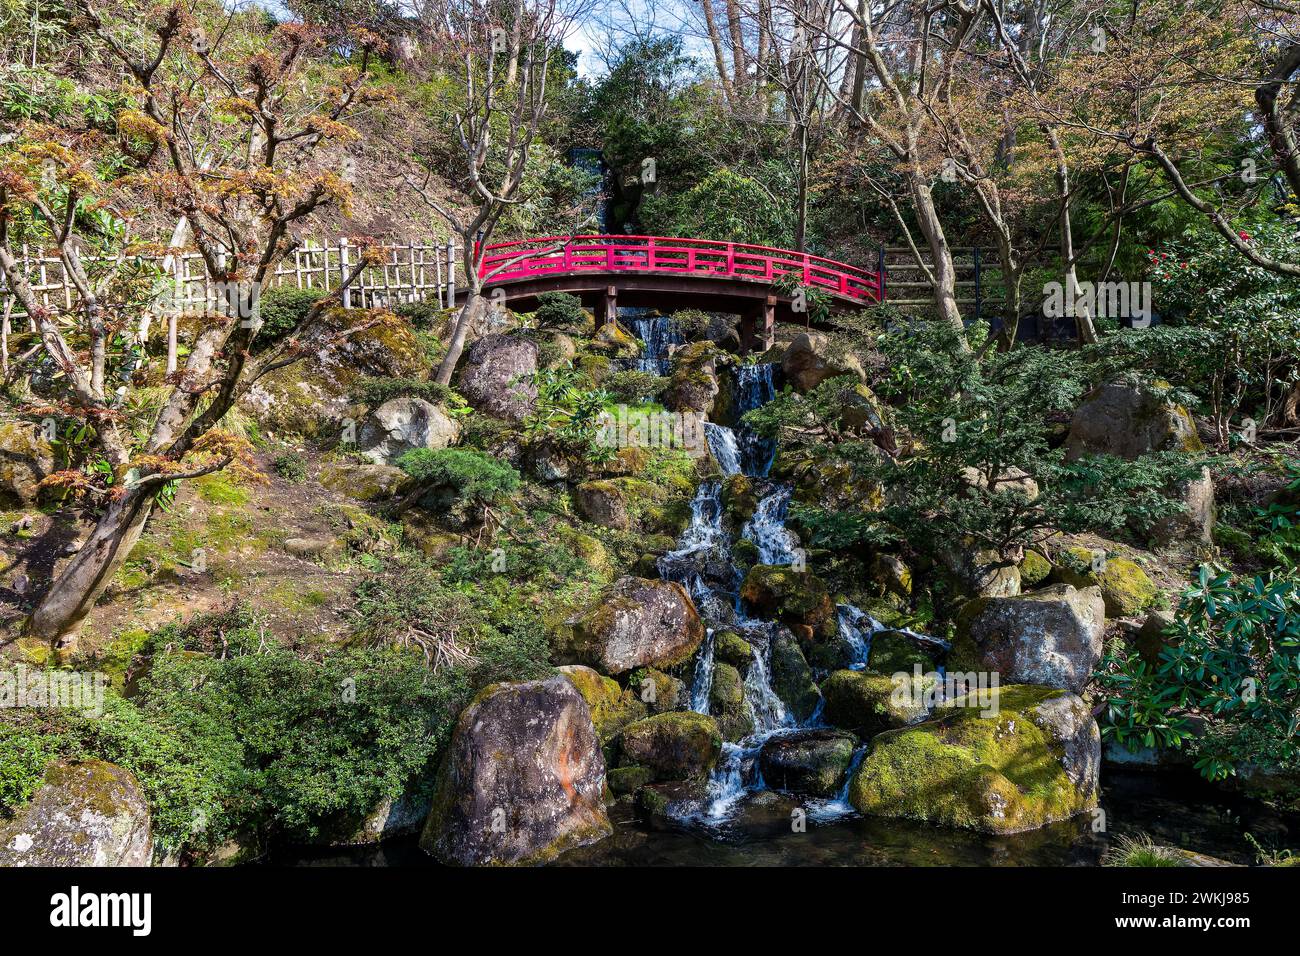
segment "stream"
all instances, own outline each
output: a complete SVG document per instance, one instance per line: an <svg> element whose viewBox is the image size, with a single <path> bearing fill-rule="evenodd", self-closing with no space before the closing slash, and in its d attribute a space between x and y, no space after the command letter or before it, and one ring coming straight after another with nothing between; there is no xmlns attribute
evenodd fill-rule
<svg viewBox="0 0 1300 956"><path fill-rule="evenodd" d="M993 836L901 820L864 817L852 809L843 790L837 797L816 799L770 790L761 777L758 756L768 740L821 726L819 706L801 725L771 687L771 644L779 624L751 617L740 598L741 573L732 559L733 536L725 521L722 497L725 477L741 474L751 477L762 496L738 535L753 543L763 564L789 565L797 561L799 540L785 525L791 487L766 480L775 448L746 429L707 423L706 436L724 479L702 481L693 497L690 525L657 565L662 578L679 582L691 592L707 630L690 679L690 709L708 714L714 670L714 633L726 628L742 635L754 650L742 687L754 730L737 742L727 742L701 800L686 801L670 821L646 822L627 801L609 807L615 833L604 841L566 853L557 865L809 865L1097 865L1118 836L1150 835L1157 843L1185 848L1242 864L1254 863L1254 852L1244 835L1249 832L1266 847L1282 848L1300 845L1300 814L1278 812L1261 803L1208 784L1189 770L1153 772L1107 765L1101 777L1101 804L1108 827L1095 833L1088 813L1023 834ZM414 835L371 846L281 850L269 860L276 865L438 865L419 849ZM666 319L640 314L629 320L647 347L636 367L661 375L668 367L670 349L682 340ZM836 608L839 631L858 669L866 664L872 635L883 627L858 607L843 603ZM773 367L750 364L736 370L737 416L770 400L774 396ZM802 810L807 825L796 829L791 822L795 809ZM865 744L856 751L847 780L865 752Z"/></svg>

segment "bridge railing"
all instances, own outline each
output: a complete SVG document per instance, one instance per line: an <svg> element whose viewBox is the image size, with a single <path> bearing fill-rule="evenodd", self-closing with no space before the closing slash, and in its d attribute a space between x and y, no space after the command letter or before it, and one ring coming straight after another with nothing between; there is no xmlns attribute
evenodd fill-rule
<svg viewBox="0 0 1300 956"><path fill-rule="evenodd" d="M884 285L879 274L815 255L751 244L653 236L578 235L545 237L488 245L485 250L479 277L489 284L583 272L691 275L702 278L733 278L771 285L786 276L793 276L800 285L826 291L843 300L865 303L884 301Z"/></svg>

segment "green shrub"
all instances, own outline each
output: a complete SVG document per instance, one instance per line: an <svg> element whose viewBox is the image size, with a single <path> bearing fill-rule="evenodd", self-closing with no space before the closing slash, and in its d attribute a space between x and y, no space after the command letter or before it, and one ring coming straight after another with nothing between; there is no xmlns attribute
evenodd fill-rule
<svg viewBox="0 0 1300 956"><path fill-rule="evenodd" d="M551 292L538 295L538 307L532 315L537 328L580 331L586 328L589 320L579 298L565 293Z"/></svg>
<svg viewBox="0 0 1300 956"><path fill-rule="evenodd" d="M436 325L447 311L439 306L436 300L405 303L395 306L392 311L397 315L409 321L416 330L428 330Z"/></svg>
<svg viewBox="0 0 1300 956"><path fill-rule="evenodd" d="M298 328L314 304L325 295L324 290L310 288L304 289L283 286L268 288L260 297L260 312L263 324L257 335L254 350L259 351L266 349Z"/></svg>
<svg viewBox="0 0 1300 956"><path fill-rule="evenodd" d="M349 396L353 402L374 409L396 397L410 397L422 399L433 404L444 405L452 409L464 407L464 401L449 387L430 380L380 377L364 377L354 383Z"/></svg>
<svg viewBox="0 0 1300 956"><path fill-rule="evenodd" d="M639 370L625 370L613 374L602 383L602 387L614 401L629 404L637 404L648 401L657 401L670 384L670 378Z"/></svg>
<svg viewBox="0 0 1300 956"><path fill-rule="evenodd" d="M300 483L306 479L306 463L304 458L296 452L285 452L275 457L273 461L273 467L280 477L292 483Z"/></svg>
<svg viewBox="0 0 1300 956"><path fill-rule="evenodd" d="M508 465L480 451L466 448L446 448L442 449L415 449L404 454L397 460L397 466L426 489L447 489L453 493L458 503L469 505L486 504L515 491L520 485L520 474Z"/></svg>
<svg viewBox="0 0 1300 956"><path fill-rule="evenodd" d="M1136 751L1141 746L1176 749L1186 746L1196 758L1196 768L1207 778L1218 779L1235 774L1239 765L1300 771L1300 750L1295 745L1300 729L1300 579L1293 571L1243 579L1202 566L1194 584L1185 591L1176 610L1170 636L1154 669L1123 645L1111 644L1102 660L1097 678L1107 697L1102 736ZM1194 710L1207 720L1203 733L1192 737L1187 715Z"/></svg>

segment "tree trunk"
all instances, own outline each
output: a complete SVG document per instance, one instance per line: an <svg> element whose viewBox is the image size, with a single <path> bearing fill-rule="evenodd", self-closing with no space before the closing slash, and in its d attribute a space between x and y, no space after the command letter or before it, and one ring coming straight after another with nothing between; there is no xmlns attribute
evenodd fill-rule
<svg viewBox="0 0 1300 956"><path fill-rule="evenodd" d="M965 342L964 333L965 329L956 297L956 274L950 247L933 201L929 185L924 181L922 173L917 172L909 177L914 208L918 223L931 251L934 282L933 296L939 320L948 324L963 336L961 341Z"/></svg>
<svg viewBox="0 0 1300 956"><path fill-rule="evenodd" d="M84 544L54 581L26 623L25 633L53 643L58 648L69 650L75 646L77 632L99 597L138 540L151 513L154 501L153 491L128 491L120 498L112 501Z"/></svg>
<svg viewBox="0 0 1300 956"><path fill-rule="evenodd" d="M467 297L466 302L459 313L448 350L437 371L435 380L438 384L449 386L456 367L462 354L469 330L485 312L488 300L482 295L476 280Z"/></svg>

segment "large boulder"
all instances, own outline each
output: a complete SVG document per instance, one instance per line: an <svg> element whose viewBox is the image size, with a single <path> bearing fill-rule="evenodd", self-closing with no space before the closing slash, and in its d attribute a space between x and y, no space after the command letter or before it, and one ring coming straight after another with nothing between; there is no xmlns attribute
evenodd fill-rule
<svg viewBox="0 0 1300 956"><path fill-rule="evenodd" d="M348 330L375 322L370 310L329 309L318 325L299 343L311 360L298 361L263 375L240 399L241 409L259 422L265 432L277 435L299 435L314 439L340 439L351 422L355 389L365 377L420 379L428 373L428 357L410 326L395 320L380 323L350 335Z"/></svg>
<svg viewBox="0 0 1300 956"><path fill-rule="evenodd" d="M802 723L814 713L821 701L820 693L812 675L812 671L797 641L789 631L782 628L776 631L772 638L770 658L771 662L770 686L795 718Z"/></svg>
<svg viewBox="0 0 1300 956"><path fill-rule="evenodd" d="M587 481L574 489L574 499L578 512L587 520L600 526L621 530L628 530L631 523L626 498L621 488L611 480Z"/></svg>
<svg viewBox="0 0 1300 956"><path fill-rule="evenodd" d="M707 416L713 412L720 389L718 363L726 355L709 341L701 341L684 346L674 354L669 384L663 396L663 405L671 411L698 413Z"/></svg>
<svg viewBox="0 0 1300 956"><path fill-rule="evenodd" d="M1000 834L1034 829L1096 807L1101 735L1083 699L1059 690L1029 685L1012 685L990 690L997 715L971 698L959 699L937 719L878 735L849 785L849 800L858 810L869 815L909 819Z"/></svg>
<svg viewBox="0 0 1300 956"><path fill-rule="evenodd" d="M1050 580L1056 583L1066 583L1078 588L1095 586L1100 589L1108 617L1131 617L1139 614L1157 601L1160 593L1143 569L1132 560L1117 556L1108 557L1094 569L1094 553L1078 546L1061 552L1053 569Z"/></svg>
<svg viewBox="0 0 1300 956"><path fill-rule="evenodd" d="M721 753L722 739L717 723L712 717L691 711L658 714L633 723L623 729L620 739L623 764L649 768L658 781L703 779L709 773Z"/></svg>
<svg viewBox="0 0 1300 956"><path fill-rule="evenodd" d="M809 637L814 633L834 626L835 606L824 583L810 572L794 570L791 566L757 564L750 569L740 589L740 597L753 607L761 618L776 619Z"/></svg>
<svg viewBox="0 0 1300 956"><path fill-rule="evenodd" d="M1157 388L1137 381L1117 380L1102 385L1090 393L1074 413L1065 445L1067 458L1075 459L1088 454L1105 454L1131 460L1155 451L1202 451L1203 446L1191 416L1186 409L1172 402Z"/></svg>
<svg viewBox="0 0 1300 956"><path fill-rule="evenodd" d="M1212 540L1216 517L1214 485L1209 468L1204 468L1200 476L1177 484L1169 490L1170 496L1182 504L1181 510L1157 521L1152 529L1152 537L1157 545L1168 546L1180 541L1207 542Z"/></svg>
<svg viewBox="0 0 1300 956"><path fill-rule="evenodd" d="M871 634L867 665L869 669L881 674L891 675L901 671L911 673L918 664L924 674L936 671L936 655L938 647L915 638L905 631L890 629Z"/></svg>
<svg viewBox="0 0 1300 956"><path fill-rule="evenodd" d="M149 866L153 849L150 814L145 797L133 775L118 766L96 759L78 763L58 762L49 768L42 786L12 820L0 824L0 866L86 867Z"/></svg>
<svg viewBox="0 0 1300 956"><path fill-rule="evenodd" d="M344 459L322 463L318 473L318 481L324 488L361 501L376 501L393 497L409 483L408 477L400 468L390 465Z"/></svg>
<svg viewBox="0 0 1300 956"><path fill-rule="evenodd" d="M569 849L598 841L613 832L604 808L605 764L589 708L580 693L566 677L557 676L544 680L493 685L482 691L461 715L438 776L432 808L420 840L421 847L444 862L462 865L523 865L547 862Z"/></svg>
<svg viewBox="0 0 1300 956"><path fill-rule="evenodd" d="M819 797L833 797L841 788L859 740L854 735L845 731L826 728L798 731L793 734L774 736L764 744L759 756L759 765L765 784L774 789Z"/></svg>
<svg viewBox="0 0 1300 956"><path fill-rule="evenodd" d="M39 483L54 470L53 448L36 425L19 421L0 422L0 507L23 507L36 501Z"/></svg>
<svg viewBox="0 0 1300 956"><path fill-rule="evenodd" d="M864 736L869 736L891 729L897 729L924 719L929 715L920 693L897 694L895 680L882 674L853 670L838 670L829 675L819 687L825 700L823 719L834 726L849 729ZM909 690L924 691L924 684L934 678L908 676Z"/></svg>
<svg viewBox="0 0 1300 956"><path fill-rule="evenodd" d="M460 425L441 408L422 399L411 397L400 397L389 400L369 415L363 424L358 437L358 448L361 454L377 464L395 465L400 456L414 449L440 449L455 444L460 434Z"/></svg>
<svg viewBox="0 0 1300 956"><path fill-rule="evenodd" d="M689 660L703 640L705 629L688 592L680 583L625 576L615 582L592 606L569 619L556 637L556 654L567 662L586 664L612 676L641 667L670 668Z"/></svg>
<svg viewBox="0 0 1300 956"><path fill-rule="evenodd" d="M480 339L471 347L465 366L460 375L458 390L473 408L491 416L513 422L521 421L530 413L537 398L537 388L530 378L537 372L538 350L536 343L528 339L505 335L490 335Z"/></svg>
<svg viewBox="0 0 1300 956"><path fill-rule="evenodd" d="M957 659L949 662L950 668L994 671L1004 683L1031 683L1081 692L1101 656L1105 622L1105 606L1100 590L1094 586L1079 590L1068 584L1058 584L1030 593L1004 598L979 598L967 603L958 616L958 639L954 649Z"/></svg>
<svg viewBox="0 0 1300 956"><path fill-rule="evenodd" d="M784 352L782 359L782 370L786 379L798 392L807 392L828 379L849 374L856 375L859 379L866 378L861 365L852 354L833 354L832 342L824 335L812 331L798 334Z"/></svg>

